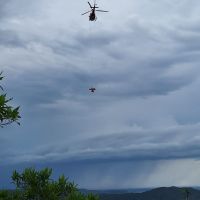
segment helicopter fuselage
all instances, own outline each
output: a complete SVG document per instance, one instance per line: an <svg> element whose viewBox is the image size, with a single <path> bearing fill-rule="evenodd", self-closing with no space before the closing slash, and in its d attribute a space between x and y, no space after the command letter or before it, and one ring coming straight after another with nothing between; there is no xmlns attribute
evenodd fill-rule
<svg viewBox="0 0 200 200"><path fill-rule="evenodd" d="M93 8L92 11L89 16L89 20L92 21L96 20L95 10Z"/></svg>

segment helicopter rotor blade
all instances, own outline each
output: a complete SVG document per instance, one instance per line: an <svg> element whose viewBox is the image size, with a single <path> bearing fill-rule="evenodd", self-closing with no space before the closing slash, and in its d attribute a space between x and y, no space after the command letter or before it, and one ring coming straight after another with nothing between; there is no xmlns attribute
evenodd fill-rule
<svg viewBox="0 0 200 200"><path fill-rule="evenodd" d="M92 6L89 1L88 3L90 7L91 9L92 7Z"/></svg>
<svg viewBox="0 0 200 200"><path fill-rule="evenodd" d="M108 12L110 11L101 10L97 10L95 11L104 12Z"/></svg>
<svg viewBox="0 0 200 200"><path fill-rule="evenodd" d="M82 14L80 15L84 15L92 11L88 11Z"/></svg>

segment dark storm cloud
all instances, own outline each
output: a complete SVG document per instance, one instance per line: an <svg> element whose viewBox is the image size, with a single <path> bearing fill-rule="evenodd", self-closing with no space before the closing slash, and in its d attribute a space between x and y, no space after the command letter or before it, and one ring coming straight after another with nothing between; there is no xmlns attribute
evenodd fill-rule
<svg viewBox="0 0 200 200"><path fill-rule="evenodd" d="M89 56L91 59L89 65L103 66L106 70L106 72L93 73L90 77L86 75L84 79L90 78L91 82L95 83L99 88L104 89L106 96L116 96L118 97L124 95L124 97L129 96L142 96L167 94L168 92L175 91L193 82L196 75L191 73L189 76L181 75L174 76L168 75L168 71L178 64L181 69L181 65L187 64L195 65L193 62L198 60L198 57L194 55L191 57L189 49L186 53L181 46L186 46L184 39L181 43L171 37L167 38L173 43L173 47L169 44L165 51L162 47L162 40L156 39L157 35L152 34L147 31L147 33L140 34L141 40L145 41L151 38L150 46L152 49L159 48L157 52L152 52L156 54L147 56L151 61L145 59L141 60L134 56L134 50L135 46L131 46L136 42L135 35L132 36L132 32L128 32L122 35L111 32L112 33L106 32L95 33L95 36L89 37L90 36L80 35L78 40L75 39L75 44L74 46L79 55ZM104 55L110 55L117 62L109 63L109 65L104 63L98 58L97 53L103 50ZM69 51L69 47L65 48L65 43L60 42L59 46L52 47L56 53L62 49L62 54L68 55ZM138 32L138 36L142 29L143 28L137 29L139 27L134 27L134 32ZM90 48L96 47L93 53ZM145 76L148 76L148 81L146 80ZM116 49L116 43L119 44ZM82 75L84 78L84 70ZM122 47L126 45L126 48ZM129 51L125 50L129 48ZM125 59L129 58L128 61Z"/></svg>
<svg viewBox="0 0 200 200"><path fill-rule="evenodd" d="M70 111L67 107L71 107L70 101L79 102L84 106L90 102L93 106L106 99L111 102L134 97L147 97L161 95L166 95L171 92L178 90L192 83L196 77L196 73L182 74L172 73L174 68L178 66L180 70L182 65L189 64L196 65L190 57L185 55L185 51L181 51L183 46L185 46L185 40L179 42L169 35L167 39L173 41L173 46L169 44L162 46L163 39L159 39L151 31L137 23L132 27L135 29L130 31L130 27L124 31L122 35L112 32L103 32L95 33L92 38L82 34L73 38L72 44L75 44L75 51L73 51L74 46L62 39L56 39L52 42L39 40L35 41L40 45L51 49L55 54L51 54L53 57L59 55L68 57L69 55L80 61L85 61L80 55L88 55L93 58L88 60L89 66L76 67L79 63L72 64L65 62L56 64L49 63L52 68L47 69L48 63L41 63L45 68L43 71L36 66L36 70L25 71L15 79L15 84L22 92L15 95L16 99L24 104L31 106L41 106L37 112L37 116L42 116L42 111L54 108L59 114L63 108L59 105L59 101L65 102L65 110ZM160 159L181 157L179 152L179 148L184 151L188 150L170 143L164 143L160 148L160 142L163 138L152 143L145 143L143 148L137 150L137 145L132 148L130 144L125 147L123 139L117 146L122 146L118 151L110 144L105 142L110 139L106 137L101 141L106 145L95 149L89 150L85 147L74 153L67 149L66 154L67 159L80 159L81 156L85 159L124 159ZM55 157L59 157L60 153L55 150L44 155L31 154L23 155L18 160L49 160ZM99 91L91 101L88 97L88 89L91 85L91 83L95 84ZM89 65L93 62L94 67L102 65L104 60L100 58L108 59L108 63L105 67L105 70L94 69ZM153 50L153 52L146 51L144 44L138 45L138 37L143 41L148 42L147 47ZM195 156L195 150L192 150L181 156L185 157L190 157ZM142 58L139 51L143 51L148 56ZM121 54L120 59L109 55L114 55ZM193 144L187 144L186 146L189 150ZM115 58L113 62L109 62L109 58ZM172 148L175 153L167 151ZM134 143L134 135L130 143ZM116 137L112 140L117 144ZM77 56L75 52L77 50L80 54ZM65 154L60 157L65 160ZM14 92L17 88L12 86ZM98 141L102 140L98 138L94 139ZM89 141L86 145L91 146ZM126 139L126 134L122 134ZM135 53L140 56L134 56ZM154 132L148 134L154 135ZM142 137L146 138L147 134ZM101 55L102 48L104 50ZM160 156L159 152L163 153ZM137 46L138 50L135 50Z"/></svg>
<svg viewBox="0 0 200 200"><path fill-rule="evenodd" d="M101 136L94 137L91 139L86 139L81 141L77 141L76 144L65 143L65 144L45 146L44 145L37 149L39 150L27 152L22 154L11 155L6 159L10 163L16 163L39 162L44 163L49 162L51 163L63 161L69 162L74 161L92 162L117 161L117 162L129 160L137 161L138 160L158 160L190 158L199 158L200 153L199 146L200 140L198 135L199 133L199 124L197 125L185 126L181 126L168 129L164 130L143 130L132 132L114 133L116 134ZM193 137L189 134L192 132L193 133Z"/></svg>
<svg viewBox="0 0 200 200"><path fill-rule="evenodd" d="M73 70L62 69L62 73L55 75L57 70L49 70L45 73L50 74L46 76L40 72L42 74L24 74L24 76L28 78L23 81L22 85L27 85L24 94L29 95L30 88L35 89L34 94L38 94L36 98L50 99L55 97L59 99L63 96L57 93L63 93L64 91L72 95L78 94L82 95L86 94L81 90L85 87L86 89L91 83L96 84L98 88L103 90L105 94L101 93L99 97L109 97L126 98L127 96L131 97L143 97L155 95L166 95L168 92L175 91L193 82L196 75L195 74L171 76L166 73L176 65L181 65L186 63L190 64L190 62L195 61L188 55L183 54L175 56L176 52L173 50L172 54L168 52L163 56L158 52L157 56L153 55L150 62L146 60L138 61L138 58L130 58L127 62L125 59L127 56L123 50L120 54L121 58L114 59L120 62L116 63L106 64L106 71L94 72L92 68L90 72L83 69L80 73L69 64L61 64ZM94 54L89 55L89 50L83 48L81 39L75 42L77 44L73 47L68 46L64 41L55 41L51 44L43 44L49 47L56 53L61 53L63 55L72 55L79 60L79 55L91 56L91 61L89 61L89 68L93 66L90 65L104 66L102 60L99 60L98 56ZM120 43L121 37L113 40L109 37L105 39L106 35L97 34L97 38L103 37L99 40L106 43L99 42L103 45L111 46L109 48L105 48L105 55L109 53L109 49L113 49L113 55L116 55L115 48L112 48L112 43L116 42ZM31 82L31 77L28 76L37 76L37 83ZM48 85L43 84L44 77L50 80L50 84ZM90 37L84 39L86 44L90 44ZM76 53L79 52L78 56L71 50L76 47ZM132 38L128 33L124 38ZM128 56L131 56L131 51L130 51ZM98 41L95 37L94 41ZM146 80L146 76L148 76L148 80ZM57 88L61 88L60 92ZM28 84L25 82L29 80ZM105 41L111 41L109 43ZM98 47L96 51L99 51ZM112 37L116 38L116 36Z"/></svg>
<svg viewBox="0 0 200 200"><path fill-rule="evenodd" d="M174 45L168 44L164 47L162 45L163 39L158 38L159 28L156 34L152 32L150 27L146 27L141 22L134 20L130 22L131 26L124 28L123 32L117 33L113 31L103 30L96 32L92 31L91 37L88 32L84 33L78 33L74 36L70 35L71 42L64 37L63 39L58 38L48 41L44 41L37 36L33 41L43 46L51 49L56 54L61 54L61 56L71 57L83 64L83 69L79 74L72 71L63 71L62 75L48 78L54 78L53 85L47 86L40 84L45 76L39 76L37 84L29 87L36 90L38 101L41 101L53 98L54 94L59 100L62 95L57 93L63 93L63 91L56 91L61 85L65 87L66 92L74 95L80 92L80 87L86 87L92 83L104 91L98 98L102 96L119 98L136 97L145 97L155 95L165 95L172 91L175 91L193 82L196 75L195 74L172 76L166 73L176 65L180 65L194 61L189 54L187 55L182 49L187 45L187 41L183 40L179 41L180 37L185 37L180 29L175 39L169 35L165 39L170 41ZM3 33L2 42L10 44L20 44L13 36L8 34L6 39ZM100 67L103 66L106 71L97 71L92 69L93 65ZM147 58L135 55L143 51L148 53ZM109 59L109 57L115 61L106 63L104 59ZM146 47L153 50L151 55L145 48ZM85 65L88 65L90 72L84 70ZM82 57L88 57L87 64ZM47 73L53 74L54 70L49 70ZM62 63L63 66L69 67L67 63ZM24 76L35 76L28 74L24 74ZM28 40L25 49L26 49L29 43ZM29 95L25 88L25 94ZM24 81L22 85L27 85ZM157 49L156 53L153 49ZM191 34L190 38L194 37ZM159 33L162 34L163 30ZM148 75L148 81L146 78Z"/></svg>
<svg viewBox="0 0 200 200"><path fill-rule="evenodd" d="M88 20L79 16L83 8L79 2L37 0L30 2L26 0L11 0L9 1L0 1L1 17L0 45L1 49L1 65L5 73L5 88L9 95L14 97L13 104L21 106L21 127L12 126L8 129L3 130L5 135L2 141L1 152L1 163L12 165L17 167L17 163L27 166L50 165L55 166L58 174L69 164L69 173L85 186L94 184L98 187L116 186L121 187L116 181L125 177L124 184L130 186L130 174L136 173L140 176L135 183L139 180L145 182L149 173L155 174L156 166L147 163L155 162L159 163L165 159L169 162L189 158L194 159L199 158L199 121L198 106L200 98L198 91L199 87L199 47L198 42L199 12L193 16L192 7L187 13L187 21L184 17L189 4L188 0L175 5L170 1L161 2L133 1L128 0L122 5L117 2L100 2L113 8L108 16L100 15L94 24L89 24ZM93 94L87 89L93 86L97 88L97 92ZM140 162L144 163L135 168L131 171L132 167ZM101 181L95 184L96 179ZM60 165L64 166L61 171Z"/></svg>
<svg viewBox="0 0 200 200"><path fill-rule="evenodd" d="M61 100L65 101L70 100L86 103L91 100L87 98L88 94L87 91L90 86L95 83L97 89L102 90L94 97L98 103L103 99L110 101L114 99L118 100L119 98L122 99L129 97L146 97L150 95L165 95L169 92L174 91L190 83L190 79L186 78L185 79L177 77L166 77L163 75L159 75L155 80L155 76L152 80L145 80L145 77L140 77L142 80L135 78L128 74L125 82L121 77L116 74L100 74L92 75L86 72L79 73L75 72L70 72L67 70L62 70L61 74L56 74L56 71L52 70L46 77L46 81L43 81L45 75L41 75L41 73L35 73L30 76L29 74L24 74L21 81L17 81L15 87L11 87L15 90L11 90L12 94L18 87L22 93L18 94L15 94L16 99L24 104L34 105L55 103L57 100Z"/></svg>
<svg viewBox="0 0 200 200"><path fill-rule="evenodd" d="M89 86L88 81L89 75L85 74L86 75L74 72L70 72L67 70L63 70L59 73L58 74L55 70L51 70L53 71L49 71L45 76L43 72L33 73L32 72L31 76L28 74L23 74L20 81L17 81L15 87L12 86L13 89L10 91L13 92L18 88L20 89L21 93L17 94L16 95L19 101L29 105L47 104L56 102L56 100L59 100L67 98L72 98L73 99L73 95L77 94L77 98L78 100L78 96L86 94L86 88ZM43 81L45 77L46 81ZM76 100L76 96L75 98L74 100ZM10 88L9 86L8 89Z"/></svg>
<svg viewBox="0 0 200 200"><path fill-rule="evenodd" d="M197 136L193 138L186 139L189 137L189 133L190 129L188 131L186 126L181 128L175 129L164 132L150 131L144 134L145 133L138 132L137 134L131 133L114 134L109 137L109 136L95 138L87 143L86 148L90 153L90 151L95 154L94 158L99 156L101 158L107 158L108 160L112 159L121 160L151 160L170 159L193 158L199 158L200 152L199 147L198 131L196 132Z"/></svg>

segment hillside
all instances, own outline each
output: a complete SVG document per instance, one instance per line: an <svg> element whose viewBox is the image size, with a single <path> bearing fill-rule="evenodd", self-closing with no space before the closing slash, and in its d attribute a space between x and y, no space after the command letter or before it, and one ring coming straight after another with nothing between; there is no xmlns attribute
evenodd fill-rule
<svg viewBox="0 0 200 200"><path fill-rule="evenodd" d="M152 190L140 193L131 193L113 194L100 194L100 200L185 200L186 198L184 192L180 189L182 188L174 187L163 187L159 188L153 189ZM200 190L192 189L194 188L189 188L190 196L189 195L189 200L199 200L200 198Z"/></svg>

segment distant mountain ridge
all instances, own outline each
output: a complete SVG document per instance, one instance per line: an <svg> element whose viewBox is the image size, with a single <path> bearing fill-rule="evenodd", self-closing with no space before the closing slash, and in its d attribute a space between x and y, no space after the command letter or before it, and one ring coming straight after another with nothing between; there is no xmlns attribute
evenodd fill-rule
<svg viewBox="0 0 200 200"><path fill-rule="evenodd" d="M94 190L84 189L79 189L80 192L84 194L90 194L88 193L99 194L117 194L132 193L140 193L151 190L152 189L154 188L135 188L133 189L106 189L96 190L92 189Z"/></svg>
<svg viewBox="0 0 200 200"><path fill-rule="evenodd" d="M182 188L171 186L173 187L163 187L152 189L151 190L140 193L117 193L113 194L109 193L110 194L103 193L105 194L101 193L99 194L100 198L100 200L186 200L186 195ZM189 200L200 200L200 190L192 188L187 188L189 192Z"/></svg>

